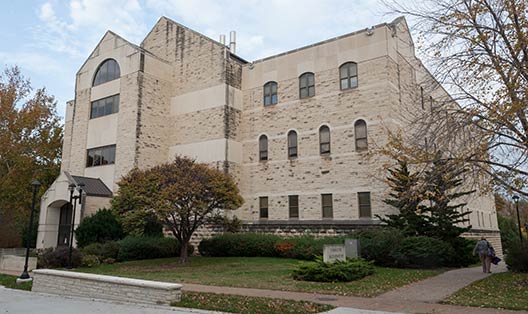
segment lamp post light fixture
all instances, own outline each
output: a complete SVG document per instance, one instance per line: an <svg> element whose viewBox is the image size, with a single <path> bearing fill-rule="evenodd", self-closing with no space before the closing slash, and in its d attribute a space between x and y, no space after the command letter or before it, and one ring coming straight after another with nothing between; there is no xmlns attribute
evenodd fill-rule
<svg viewBox="0 0 528 314"><path fill-rule="evenodd" d="M519 237L522 245L523 241L523 238L521 228L520 218L519 209L518 200L519 202L519 196L516 195L512 197L515 202L516 206L517 217L518 223L518 227Z"/></svg>
<svg viewBox="0 0 528 314"><path fill-rule="evenodd" d="M19 278L16 279L17 283L22 282L30 281L33 279L29 276L28 269L28 265L30 246L30 240L34 217L34 212L35 208L36 198L37 191L41 184L41 183L37 181L33 181L31 184L33 190L32 193L32 201L30 218L29 225L26 237L26 251L24 268L22 273Z"/></svg>
<svg viewBox="0 0 528 314"><path fill-rule="evenodd" d="M75 219L76 210L77 204L77 200L80 206L82 202L82 198L84 183L79 183L76 187L79 195L73 196L73 191L75 188L75 184L74 186L73 184L74 188L70 190L71 192L70 191L72 198L73 203L72 214L72 218L71 227L69 235L69 253L68 264L67 269L71 269L73 268L72 261L73 241L74 237ZM72 186L71 184L70 187Z"/></svg>

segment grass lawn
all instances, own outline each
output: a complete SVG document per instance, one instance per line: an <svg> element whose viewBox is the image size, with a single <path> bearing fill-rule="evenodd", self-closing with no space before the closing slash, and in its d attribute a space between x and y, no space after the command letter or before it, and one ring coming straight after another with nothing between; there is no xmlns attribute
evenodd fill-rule
<svg viewBox="0 0 528 314"><path fill-rule="evenodd" d="M460 290L443 301L443 303L482 307L517 310L528 310L528 273L512 273L508 272L495 274L472 284Z"/></svg>
<svg viewBox="0 0 528 314"><path fill-rule="evenodd" d="M296 281L292 279L290 275L291 271L299 261L294 259L250 257L190 257L188 264L184 265L179 264L178 258L172 258L126 262L109 265L102 265L92 268L80 268L75 271L95 273L159 281L225 286L254 288L293 291L325 293L329 294L363 296L371 297L404 285L441 273L444 270L420 270L387 268L375 267L375 274L359 280L347 283L323 283Z"/></svg>
<svg viewBox="0 0 528 314"><path fill-rule="evenodd" d="M32 284L33 283L29 282L18 284L16 282L17 277L15 276L0 274L0 286L5 286L6 288L17 289L26 290L30 291L31 289Z"/></svg>
<svg viewBox="0 0 528 314"><path fill-rule="evenodd" d="M278 313L317 313L332 310L334 306L308 302L256 297L250 297L229 295L206 293L183 292L181 301L173 303L172 306L200 309L238 313L244 314L245 313L273 314Z"/></svg>

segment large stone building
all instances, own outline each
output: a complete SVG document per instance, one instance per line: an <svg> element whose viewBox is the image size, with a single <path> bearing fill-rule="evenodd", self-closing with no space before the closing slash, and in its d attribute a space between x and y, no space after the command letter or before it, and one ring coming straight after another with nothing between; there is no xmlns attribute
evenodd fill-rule
<svg viewBox="0 0 528 314"><path fill-rule="evenodd" d="M321 234L344 233L356 228L378 224L375 214L382 215L394 211L381 201L387 196L384 165L388 158L371 153L374 147L383 147L387 141L387 130L402 127L405 123L400 117L404 107L414 106L416 97L439 97L447 95L443 89L420 87L420 82L430 76L416 57L408 26L403 18L252 62L246 61L235 54L233 45L226 46L163 16L138 47L112 32L107 32L77 73L75 99L67 104L61 174L42 198L37 247L47 247L68 242L71 218L68 185L84 184L82 203L76 207L75 223L108 204L120 178L134 167L143 168L170 161L177 154L190 156L227 172L236 179L246 203L234 214L244 221L245 230L289 233L310 232ZM485 233L499 247L496 214L492 195L478 195L470 199L466 210L471 210L472 237ZM413 110L424 110L418 104Z"/></svg>

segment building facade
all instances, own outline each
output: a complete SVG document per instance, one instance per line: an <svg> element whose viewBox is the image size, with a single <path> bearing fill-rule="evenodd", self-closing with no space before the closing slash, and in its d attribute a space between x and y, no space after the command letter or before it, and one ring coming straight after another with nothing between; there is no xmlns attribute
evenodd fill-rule
<svg viewBox="0 0 528 314"><path fill-rule="evenodd" d="M82 202L76 207L75 224L101 207L108 207L112 193L118 192L116 182L135 167L144 168L169 161L177 155L185 155L223 170L235 178L246 203L233 214L244 221L244 229L250 231L296 234L307 232L322 234L346 233L350 230L380 224L375 216L394 212L382 200L387 197L388 189L385 182L387 157L372 153L375 147L383 147L388 141L387 130L401 128L406 122L400 118L404 107L414 106L416 96L425 97L420 82L428 73L417 58L407 24L403 18L250 63L236 55L234 49L185 27L163 16L139 46L132 44L109 30L77 73L75 99L67 104L61 175L42 199L37 247L47 247L68 242L60 228L71 216L68 185L84 182ZM491 194L478 194L467 201L473 230L468 236L486 235L496 246L500 245L494 200ZM425 90L426 96L435 97L446 96L443 88ZM207 236L207 230L202 230L201 236Z"/></svg>

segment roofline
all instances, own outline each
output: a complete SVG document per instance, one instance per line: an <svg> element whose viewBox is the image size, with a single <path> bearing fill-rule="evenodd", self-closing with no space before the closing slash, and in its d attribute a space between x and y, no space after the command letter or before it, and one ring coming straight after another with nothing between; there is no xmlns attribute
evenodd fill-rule
<svg viewBox="0 0 528 314"><path fill-rule="evenodd" d="M368 30L382 27L386 27L391 29L394 24L398 23L402 20L406 19L402 16L395 18L392 22L388 23L382 23L356 31L328 39L298 48L284 52L274 55L263 58L250 62L252 64L263 62L272 59L286 55L317 46L349 37L365 32Z"/></svg>

